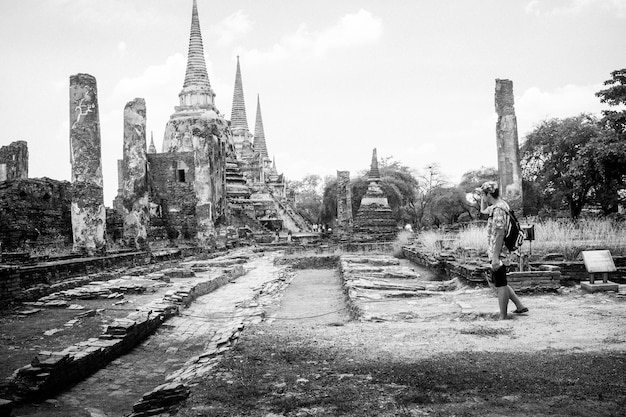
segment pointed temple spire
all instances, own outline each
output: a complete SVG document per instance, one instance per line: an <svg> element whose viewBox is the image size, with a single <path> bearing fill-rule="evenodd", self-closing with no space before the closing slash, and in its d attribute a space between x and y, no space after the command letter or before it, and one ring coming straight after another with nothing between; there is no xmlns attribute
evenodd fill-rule
<svg viewBox="0 0 626 417"><path fill-rule="evenodd" d="M268 153L264 133L262 118L261 114L260 99L259 95L257 95L257 103L256 118L254 136L254 143L253 147L255 151L257 151L264 157L268 158Z"/></svg>
<svg viewBox="0 0 626 417"><path fill-rule="evenodd" d="M380 174L378 165L377 152L376 148L373 149L373 150L371 166L369 174L369 180L379 180L380 178Z"/></svg>
<svg viewBox="0 0 626 417"><path fill-rule="evenodd" d="M248 130L248 125L245 104L239 58L237 55L237 65L232 108L231 117L231 129L241 129Z"/></svg>
<svg viewBox="0 0 626 417"><path fill-rule="evenodd" d="M176 113L188 113L193 114L213 110L219 113L215 107L214 99L215 93L211 87L207 71L201 34L196 0L193 0L192 16L186 73L182 90L179 94L180 105L175 107Z"/></svg>
<svg viewBox="0 0 626 417"><path fill-rule="evenodd" d="M206 85L210 87L209 77L207 72L201 33L197 8L197 4L196 0L193 0L192 18L189 45L188 54L188 59L185 78L183 88L193 85Z"/></svg>
<svg viewBox="0 0 626 417"><path fill-rule="evenodd" d="M151 130L151 139L147 154L148 153L150 154L154 154L158 152L157 151L154 142L153 133Z"/></svg>

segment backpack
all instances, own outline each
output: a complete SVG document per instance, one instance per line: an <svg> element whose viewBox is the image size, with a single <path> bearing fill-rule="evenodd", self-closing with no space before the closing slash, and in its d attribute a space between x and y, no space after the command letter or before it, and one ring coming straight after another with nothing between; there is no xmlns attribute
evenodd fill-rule
<svg viewBox="0 0 626 417"><path fill-rule="evenodd" d="M507 229L505 235L504 240L504 244L510 252L514 252L518 250L521 246L526 236L524 231L522 229L519 222L515 216L513 210L505 210L509 216L509 220Z"/></svg>

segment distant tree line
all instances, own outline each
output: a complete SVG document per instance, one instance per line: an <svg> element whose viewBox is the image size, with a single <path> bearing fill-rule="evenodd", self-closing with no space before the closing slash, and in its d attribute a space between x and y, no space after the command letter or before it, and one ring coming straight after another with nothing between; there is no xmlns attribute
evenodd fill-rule
<svg viewBox="0 0 626 417"><path fill-rule="evenodd" d="M611 78L603 84L608 87L596 93L602 103L608 104L612 109L604 111L601 119L588 114L562 119L550 119L542 121L528 134L520 149L524 199L524 215L554 216L566 212L570 218L578 218L585 207L595 207L604 215L616 213L619 204L626 202L626 90L626 68L611 73ZM437 164L430 164L420 171L416 171L391 158L382 158L379 164L380 185L385 193L398 224L410 224L417 229L480 219L478 202L472 192L485 181L498 179L497 168L482 167L465 173L457 186L451 185L442 174ZM296 190L298 210L313 223L333 224L337 213L337 178L328 177L323 182L318 175L308 175L301 181L294 181L289 186ZM368 171L364 171L351 180L353 216L357 214L361 200L368 187Z"/></svg>

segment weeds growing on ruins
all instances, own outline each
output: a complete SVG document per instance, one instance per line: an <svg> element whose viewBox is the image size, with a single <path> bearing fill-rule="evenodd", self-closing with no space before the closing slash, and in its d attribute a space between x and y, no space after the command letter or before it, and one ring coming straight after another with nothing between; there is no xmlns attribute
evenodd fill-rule
<svg viewBox="0 0 626 417"><path fill-rule="evenodd" d="M566 260L575 260L580 259L580 251L594 249L609 249L613 256L626 255L626 225L622 222L617 222L605 219L588 219L577 221L566 219L559 220L540 220L534 223L535 231L535 240L531 242L525 242L522 248L523 254L532 251L532 256L539 256L551 253L561 253ZM420 233L418 240L423 247L429 251L436 252L441 250L442 246L453 250L460 249L474 249L481 253L487 251L486 232L485 224L473 223L462 229L457 233L447 233L443 231L427 231Z"/></svg>

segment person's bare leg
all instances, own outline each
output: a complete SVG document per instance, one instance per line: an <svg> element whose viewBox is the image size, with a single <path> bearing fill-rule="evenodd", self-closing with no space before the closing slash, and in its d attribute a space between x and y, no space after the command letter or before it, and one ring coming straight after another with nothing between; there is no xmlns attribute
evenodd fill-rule
<svg viewBox="0 0 626 417"><path fill-rule="evenodd" d="M509 290L508 286L503 286L501 287L497 287L496 290L498 298L499 304L500 315L500 319L507 319L507 311L509 299Z"/></svg>
<svg viewBox="0 0 626 417"><path fill-rule="evenodd" d="M524 305L516 294L514 290L508 284L509 299L514 302L518 311L524 308Z"/></svg>

